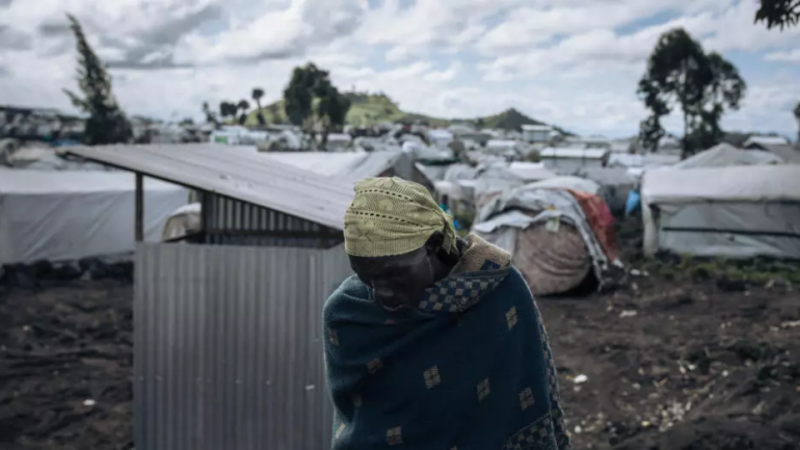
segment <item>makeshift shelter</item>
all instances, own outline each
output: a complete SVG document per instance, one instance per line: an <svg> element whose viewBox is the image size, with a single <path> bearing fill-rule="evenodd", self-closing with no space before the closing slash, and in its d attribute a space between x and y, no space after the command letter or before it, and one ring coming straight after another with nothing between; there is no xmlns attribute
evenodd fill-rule
<svg viewBox="0 0 800 450"><path fill-rule="evenodd" d="M520 162L516 161L510 163L508 168L510 172L523 181L523 182L528 183L536 182L557 177L557 175L545 167L544 163Z"/></svg>
<svg viewBox="0 0 800 450"><path fill-rule="evenodd" d="M549 179L527 185L528 188L539 188L564 189L582 192L586 192L592 194L598 194L600 190L600 185L594 181L574 176L560 176Z"/></svg>
<svg viewBox="0 0 800 450"><path fill-rule="evenodd" d="M698 153L687 159L672 166L673 169L687 169L720 167L754 165L784 164L784 160L780 157L767 151L753 150L744 150L736 148L726 143L722 143L707 150Z"/></svg>
<svg viewBox="0 0 800 450"><path fill-rule="evenodd" d="M609 152L607 149L589 148L572 148L550 147L540 151L540 157L546 168L565 175L573 175L582 169L587 168L603 167L606 158Z"/></svg>
<svg viewBox="0 0 800 450"><path fill-rule="evenodd" d="M325 390L325 373L322 358L324 336L322 312L325 300L351 272L346 255L342 248L344 215L353 197L352 185L284 164L228 145L194 144L165 146L99 146L70 149L77 155L136 173L138 187L144 175L166 180L195 189L201 202L201 234L182 243L136 243L134 304L133 413L134 447L175 449L175 442L193 442L206 449L277 448L318 449L330 444L334 412ZM185 424L176 428L161 417L181 417ZM136 211L146 203L137 192Z"/></svg>
<svg viewBox="0 0 800 450"><path fill-rule="evenodd" d="M648 256L660 251L699 256L748 258L760 255L796 259L800 259L800 165L765 165L684 170L666 169L645 172L641 189L644 226L644 250Z"/></svg>
<svg viewBox="0 0 800 450"><path fill-rule="evenodd" d="M605 200L612 212L616 214L624 212L627 199L630 191L636 183L635 178L628 173L625 168L590 168L582 169L578 175L589 180L596 182L599 186L598 194Z"/></svg>
<svg viewBox="0 0 800 450"><path fill-rule="evenodd" d="M26 264L41 260L57 262L74 261L82 258L118 255L134 252L134 200L136 189L134 175L124 172L47 171L16 169L0 169L0 264L22 263ZM154 242L159 241L166 218L178 207L187 203L189 191L173 184L147 179L144 184L143 239Z"/></svg>
<svg viewBox="0 0 800 450"><path fill-rule="evenodd" d="M183 238L186 236L201 232L202 231L201 216L201 203L197 202L182 206L170 214L165 223L162 234L162 241L166 242Z"/></svg>
<svg viewBox="0 0 800 450"><path fill-rule="evenodd" d="M513 254L515 265L523 274L535 295L549 295L567 292L578 287L590 273L597 278L600 289L608 284L611 265L619 265L613 228L614 220L602 199L592 194L554 188L539 188L529 185L506 193L493 199L480 209L472 231Z"/></svg>

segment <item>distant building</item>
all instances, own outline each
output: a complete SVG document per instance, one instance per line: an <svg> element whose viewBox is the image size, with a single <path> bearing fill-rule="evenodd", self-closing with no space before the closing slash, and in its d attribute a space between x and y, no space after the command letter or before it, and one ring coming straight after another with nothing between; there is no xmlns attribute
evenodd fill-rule
<svg viewBox="0 0 800 450"><path fill-rule="evenodd" d="M522 139L527 142L532 143L545 143L550 141L553 131L552 127L545 125L522 125Z"/></svg>
<svg viewBox="0 0 800 450"><path fill-rule="evenodd" d="M605 149L571 148L550 147L540 151L540 157L546 168L557 173L564 175L573 175L584 169L593 168L599 168L604 166L609 151Z"/></svg>

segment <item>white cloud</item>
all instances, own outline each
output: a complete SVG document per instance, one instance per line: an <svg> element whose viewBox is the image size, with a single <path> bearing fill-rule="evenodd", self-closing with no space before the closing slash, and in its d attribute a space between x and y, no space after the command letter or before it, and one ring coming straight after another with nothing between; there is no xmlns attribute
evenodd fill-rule
<svg viewBox="0 0 800 450"><path fill-rule="evenodd" d="M764 59L768 61L775 61L796 62L800 62L800 49L794 49L796 50L784 51L780 51L767 54Z"/></svg>
<svg viewBox="0 0 800 450"><path fill-rule="evenodd" d="M385 0L370 8L366 0L112 0L17 0L0 10L0 98L6 103L71 108L61 89L75 87L75 49L63 15L70 11L82 21L91 43L112 68L117 97L129 113L165 117L200 116L200 103L247 98L253 86L266 90L265 102L279 98L293 67L311 61L326 69L340 88L386 92L406 110L445 117L476 117L514 107L534 117L580 132L632 136L646 112L635 94L635 86L656 40L667 29L681 25L702 41L706 49L743 55L772 66L770 70L739 66L754 73L742 110L725 116L725 125L734 128L793 132L796 125L788 110L790 102L800 99L797 43L800 27L781 32L753 24L755 2L735 0L664 0L657 2L626 0L415 0Z"/></svg>

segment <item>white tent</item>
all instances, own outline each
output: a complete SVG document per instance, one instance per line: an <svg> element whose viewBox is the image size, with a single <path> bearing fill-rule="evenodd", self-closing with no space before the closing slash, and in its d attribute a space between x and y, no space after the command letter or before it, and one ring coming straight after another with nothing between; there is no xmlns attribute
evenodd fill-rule
<svg viewBox="0 0 800 450"><path fill-rule="evenodd" d="M674 165L672 168L679 169L689 169L719 167L753 165L783 164L784 162L782 158L769 152L756 150L742 150L725 143L722 143L705 151L696 154L689 158Z"/></svg>
<svg viewBox="0 0 800 450"><path fill-rule="evenodd" d="M574 176L561 176L552 178L534 183L528 184L526 188L541 188L564 189L569 189L577 191L587 192L591 194L597 194L600 189L600 185L594 181Z"/></svg>
<svg viewBox="0 0 800 450"><path fill-rule="evenodd" d="M117 255L132 252L134 248L134 215L135 179L133 174L122 172L95 172L20 170L0 169L0 264L29 263L39 260L68 261L93 256ZM166 218L178 207L188 202L188 191L182 187L146 178L144 198L144 229L146 241L159 241Z"/></svg>
<svg viewBox="0 0 800 450"><path fill-rule="evenodd" d="M644 243L645 253L651 255L662 249L677 254L747 258L761 255L786 258L800 258L800 167L793 165L763 165L684 170L666 169L645 172L642 183L642 205L645 230Z"/></svg>

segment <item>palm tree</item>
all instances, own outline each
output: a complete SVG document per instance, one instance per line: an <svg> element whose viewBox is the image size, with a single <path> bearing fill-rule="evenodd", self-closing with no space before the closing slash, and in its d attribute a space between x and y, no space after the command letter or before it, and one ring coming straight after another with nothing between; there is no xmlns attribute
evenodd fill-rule
<svg viewBox="0 0 800 450"><path fill-rule="evenodd" d="M214 125L218 124L217 120L214 113L211 110L208 102L203 102L202 106L202 110L206 118L206 122L216 124Z"/></svg>
<svg viewBox="0 0 800 450"><path fill-rule="evenodd" d="M252 99L256 102L258 110L257 113L257 119L260 125L265 125L265 120L263 114L261 105L260 100L264 95L263 89L259 88L253 88L252 93Z"/></svg>
<svg viewBox="0 0 800 450"><path fill-rule="evenodd" d="M238 110L242 110L242 114L239 117L238 121L240 125L244 125L246 121L247 117L247 112L250 108L250 104L247 100L241 99L238 104L234 105L235 109L234 114L234 118L238 112Z"/></svg>

